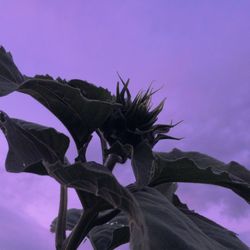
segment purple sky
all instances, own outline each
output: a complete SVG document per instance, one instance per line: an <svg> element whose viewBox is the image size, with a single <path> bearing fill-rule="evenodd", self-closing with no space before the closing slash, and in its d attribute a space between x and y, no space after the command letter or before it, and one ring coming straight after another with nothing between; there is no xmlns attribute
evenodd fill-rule
<svg viewBox="0 0 250 250"><path fill-rule="evenodd" d="M154 88L163 87L162 91L155 95L154 102L158 103L162 98L167 97L165 108L160 117L161 122L185 120L172 131L172 135L186 138L179 142L160 142L156 150L167 151L174 147L186 150L196 150L208 154L226 162L234 160L250 168L250 17L250 0L170 1L132 1L111 0L107 1L60 0L0 0L0 43L13 54L16 63L25 75L49 74L55 77L60 76L67 79L80 78L114 90L117 79L116 70L125 78L130 77L132 93L136 93L140 89L145 89L153 80ZM53 237L48 230L50 222L57 214L59 187L52 179L28 174L11 174L4 171L4 162L7 151L6 139L0 134L0 250L26 249L53 250ZM248 205L233 193L223 188L205 185L181 184L178 192L184 201L197 211L236 232L243 241L250 245L250 210ZM61 123L48 111L28 96L14 93L0 99L0 108L11 116L56 127L60 131L69 134ZM123 184L132 180L130 168L118 167L115 172ZM100 160L96 154L97 140L95 139L88 153L90 159ZM79 206L76 196L71 192L70 207ZM72 143L67 155L73 160L75 154L75 148ZM84 249L92 249L86 244ZM129 249L127 246L119 249Z"/></svg>

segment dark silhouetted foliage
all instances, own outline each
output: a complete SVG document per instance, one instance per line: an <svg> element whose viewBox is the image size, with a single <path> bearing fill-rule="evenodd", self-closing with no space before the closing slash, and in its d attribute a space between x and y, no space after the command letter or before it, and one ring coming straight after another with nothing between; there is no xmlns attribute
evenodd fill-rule
<svg viewBox="0 0 250 250"><path fill-rule="evenodd" d="M176 192L178 182L202 183L218 185L230 189L250 204L250 172L245 168L236 162L224 163L204 154L196 152L184 152L175 148L170 152L156 152L152 149L159 140L168 139L178 139L167 134L177 124L156 124L158 117L164 106L164 100L157 107L152 108L151 101L154 91L150 88L144 92L139 92L133 99L128 87L130 81L124 82L120 75L116 93L112 95L108 90L85 81L75 79L67 81L60 78L54 79L48 75L29 77L21 74L14 63L11 55L1 46L0 51L0 97L16 91L30 95L48 109L65 125L75 142L78 152L74 163L70 163L65 155L69 145L69 138L53 128L9 117L6 113L0 111L0 127L6 137L9 147L5 165L7 171L16 173L25 172L49 176L59 183L61 187L60 200L58 216L53 221L50 228L51 232L55 233L55 248L59 250L65 249L70 250L77 249L87 236L96 250L109 250L129 242L131 250L165 250L169 249L180 250L245 250L249 248L237 238L236 234L191 210L181 202ZM125 187L120 184L111 172L117 163L124 163L130 158L136 182ZM85 154L94 132L100 137L102 150L103 164L87 160ZM67 188L74 188L82 205L82 209L67 209ZM72 231L66 238L66 230Z"/></svg>

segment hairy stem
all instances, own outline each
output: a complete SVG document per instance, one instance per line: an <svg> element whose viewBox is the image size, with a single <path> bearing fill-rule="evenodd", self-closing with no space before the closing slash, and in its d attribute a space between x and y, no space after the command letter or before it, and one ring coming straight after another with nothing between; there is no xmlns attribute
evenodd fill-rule
<svg viewBox="0 0 250 250"><path fill-rule="evenodd" d="M61 185L60 188L60 201L58 214L58 218L56 228L56 235L55 239L56 249L58 250L62 250L63 248L63 244L65 240L66 236L66 223L67 205L67 188L65 185Z"/></svg>

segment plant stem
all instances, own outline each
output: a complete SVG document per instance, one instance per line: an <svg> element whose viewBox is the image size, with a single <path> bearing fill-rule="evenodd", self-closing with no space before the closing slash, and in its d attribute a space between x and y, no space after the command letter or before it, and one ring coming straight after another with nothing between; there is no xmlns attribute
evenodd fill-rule
<svg viewBox="0 0 250 250"><path fill-rule="evenodd" d="M107 157L106 153L107 147L107 142L103 135L103 133L99 130L101 129L97 129L96 132L100 139L102 152L103 164L105 163Z"/></svg>
<svg viewBox="0 0 250 250"><path fill-rule="evenodd" d="M89 144L92 138L92 136L91 134L85 143L82 147L77 149L78 151L78 155L76 159L75 158L75 162L78 161L82 162L86 162L86 152Z"/></svg>
<svg viewBox="0 0 250 250"><path fill-rule="evenodd" d="M95 224L94 224L95 226L104 224L105 223L109 221L114 218L114 217L120 213L120 210L118 209L114 209L112 210L108 213L107 213L104 215L99 215L97 219L95 220Z"/></svg>
<svg viewBox="0 0 250 250"><path fill-rule="evenodd" d="M115 154L109 154L107 158L104 165L106 167L111 171L113 171L114 167L115 167L116 163L121 162L121 157Z"/></svg>
<svg viewBox="0 0 250 250"><path fill-rule="evenodd" d="M85 210L76 226L75 226L73 230L65 242L64 247L65 250L76 250L79 246L83 240L87 235L94 225L95 219L97 218L99 209L98 203L94 208L92 208Z"/></svg>
<svg viewBox="0 0 250 250"><path fill-rule="evenodd" d="M85 210L77 224L72 231L65 241L63 245L63 249L66 250L76 250L87 235L92 228L97 224L102 222L111 217L115 216L119 211L114 211L110 214L103 218L96 221L97 217L98 217L99 211L102 205L102 202L98 201L94 206L90 208L86 208L86 206L85 205ZM118 155L114 154L110 154L106 159L105 149L107 148L107 144L101 132L97 132L99 136L101 141L103 157L103 161L105 161L104 166L111 170L111 171L115 168L116 163L121 161L121 159ZM81 156L76 159L84 162L86 161L85 154L87 146L87 143L81 152ZM84 206L84 201L79 193L80 192L76 190L76 191L83 206Z"/></svg>
<svg viewBox="0 0 250 250"><path fill-rule="evenodd" d="M60 202L59 207L58 218L56 228L56 235L55 239L56 249L58 250L62 250L63 244L66 237L66 224L67 206L67 188L65 185L61 185L60 188Z"/></svg>

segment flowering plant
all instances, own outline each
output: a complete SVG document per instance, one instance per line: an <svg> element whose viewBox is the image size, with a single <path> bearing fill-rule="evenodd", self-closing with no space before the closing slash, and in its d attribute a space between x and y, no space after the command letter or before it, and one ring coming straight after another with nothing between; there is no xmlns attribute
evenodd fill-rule
<svg viewBox="0 0 250 250"><path fill-rule="evenodd" d="M31 77L21 74L13 61L12 55L0 47L0 96L16 91L30 95L47 108L63 123L70 133L76 145L78 152L74 163L70 163L65 155L69 144L69 138L65 135L52 128L18 119L11 118L1 110L0 115L0 127L6 137L9 147L5 163L7 171L15 173L26 172L41 175L47 175L55 179L61 186L60 200L58 216L51 224L51 231L55 233L56 249L77 249L85 237L89 237L94 249L101 250L113 249L124 243L130 242L130 248L134 250L159 250L174 249L205 250L248 249L248 247L237 238L236 234L191 210L181 202L176 193L177 183L182 182L201 183L218 185L230 189L248 202L250 202L250 172L245 168L236 162L224 163L204 154L196 152L184 152L175 148L170 152L156 152L152 149L158 141L164 139L178 139L168 135L169 131L177 124L156 124L157 117L163 108L164 101L152 110L151 99L154 93L150 87L146 92L139 92L133 100L128 87L129 81L125 82L120 78L115 96L111 94L108 90L85 81L75 79L67 81L60 78L54 79L48 75L44 76L38 75ZM117 163L124 163L130 158L136 182L125 187L118 182L112 172ZM100 138L103 160L102 164L86 159L86 152L93 133L97 133ZM74 188L82 205L82 209L67 209L67 188ZM66 237L66 230L71 230L70 234Z"/></svg>

